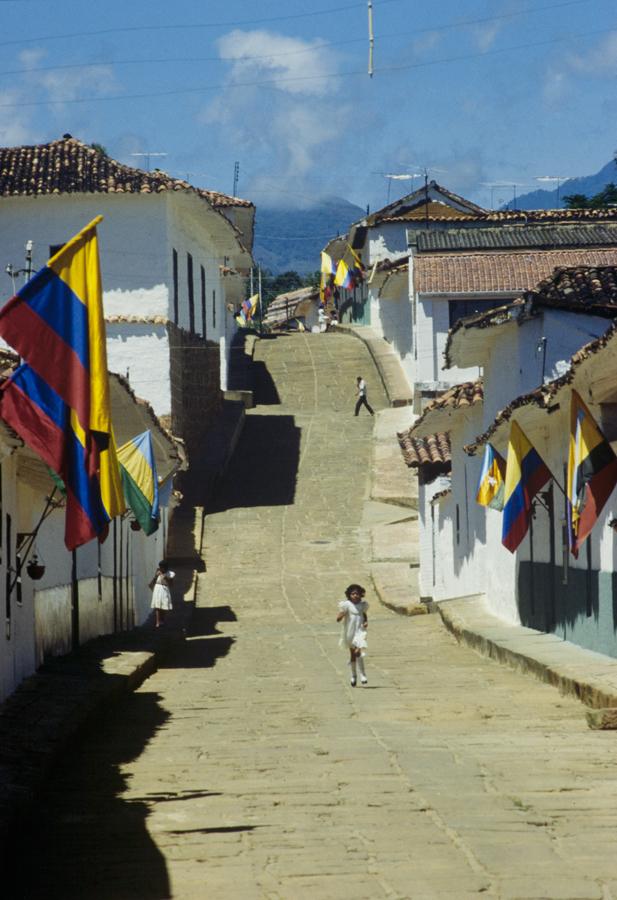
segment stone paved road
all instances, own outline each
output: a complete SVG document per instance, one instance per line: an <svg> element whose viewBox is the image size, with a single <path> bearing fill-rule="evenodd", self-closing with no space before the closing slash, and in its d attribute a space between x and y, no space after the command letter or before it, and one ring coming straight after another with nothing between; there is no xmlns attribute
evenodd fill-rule
<svg viewBox="0 0 617 900"><path fill-rule="evenodd" d="M404 619L382 609L371 596L367 687L351 689L333 618L344 585L368 577L364 506L369 474L372 419L352 417L354 376L364 374L376 409L385 402L362 344L354 338L330 335L294 335L259 344L260 406L251 414L231 471L207 520L204 551L207 563L191 635L175 656L72 752L55 779L34 831L24 831L20 878L31 872L30 884L14 896L140 900L144 898L310 900L401 898L539 898L617 899L617 787L614 734L587 731L580 705L551 688L507 670L458 646L433 615Z"/></svg>

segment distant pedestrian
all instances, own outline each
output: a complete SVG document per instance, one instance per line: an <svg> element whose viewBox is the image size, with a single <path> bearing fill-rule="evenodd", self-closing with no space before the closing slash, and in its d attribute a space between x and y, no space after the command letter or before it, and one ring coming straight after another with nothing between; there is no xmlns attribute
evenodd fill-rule
<svg viewBox="0 0 617 900"><path fill-rule="evenodd" d="M374 415L374 411L367 401L367 390L365 381L361 376L357 376L357 380L356 393L357 399L355 407L355 416L358 416L360 408L364 405L372 416Z"/></svg>
<svg viewBox="0 0 617 900"><path fill-rule="evenodd" d="M367 617L368 603L364 598L365 590L361 585L351 584L345 591L346 599L339 602L336 622L343 622L340 644L348 648L350 653L351 686L355 687L357 683L357 671L359 668L361 685L367 684L363 654L367 646L366 632L368 627L368 621Z"/></svg>
<svg viewBox="0 0 617 900"><path fill-rule="evenodd" d="M172 603L170 587L176 573L172 572L165 561L161 560L158 565L157 569L154 576L149 585L152 591L152 596L151 607L155 612L155 624L156 628L162 627L167 612L172 609Z"/></svg>

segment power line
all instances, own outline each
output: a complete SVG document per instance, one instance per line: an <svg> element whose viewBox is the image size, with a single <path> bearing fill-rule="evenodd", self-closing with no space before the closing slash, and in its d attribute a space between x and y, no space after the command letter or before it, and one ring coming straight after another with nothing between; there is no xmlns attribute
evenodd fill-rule
<svg viewBox="0 0 617 900"><path fill-rule="evenodd" d="M348 11L354 9L366 8L361 1L337 7L332 7L300 13L231 21L185 24L144 25L119 27L89 31L76 32L18 39L0 42L0 47L30 43L38 43L47 41L99 36L122 33L131 33L149 31L161 31L229 28L242 26L294 20ZM405 0L380 0L380 5L401 2Z"/></svg>
<svg viewBox="0 0 617 900"><path fill-rule="evenodd" d="M196 94L204 94L214 90L250 87L266 87L273 85L335 79L341 80L347 77L366 75L366 69L335 73L306 76L284 77L245 82L224 82L212 85L190 88L176 88L164 91L155 91L132 94L123 94L78 98L68 98L53 100L22 101L10 103L0 103L0 108L13 108L106 102L124 100L147 99ZM617 27L609 29L603 28L580 33L572 33L537 41L501 48L419 62L388 66L376 67L375 72L392 72L424 68L439 65L473 60L504 53L516 52L532 48L567 42L571 40L609 34L617 32Z"/></svg>
<svg viewBox="0 0 617 900"><path fill-rule="evenodd" d="M261 61L309 54L317 50L366 42L366 36L335 41L320 41L304 48L288 51L250 56L195 56L132 58L125 58L82 62L24 68L1 71L0 76L26 75L32 73L88 68L97 68L102 66L167 64L217 62L238 62ZM589 3L599 0L562 0L560 2L493 16L463 20L406 31L399 31L379 34L375 37L380 41L388 39L461 28L514 18L530 13L555 10L564 7ZM172 26L181 28L186 26Z"/></svg>

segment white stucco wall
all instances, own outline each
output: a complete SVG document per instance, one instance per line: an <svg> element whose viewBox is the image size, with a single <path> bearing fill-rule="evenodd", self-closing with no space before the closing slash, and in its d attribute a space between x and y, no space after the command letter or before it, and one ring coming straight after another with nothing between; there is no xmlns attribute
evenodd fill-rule
<svg viewBox="0 0 617 900"><path fill-rule="evenodd" d="M171 411L170 356L169 338L166 326L146 323L107 323L108 369L126 377L138 397L147 399L157 416L170 415Z"/></svg>
<svg viewBox="0 0 617 900"><path fill-rule="evenodd" d="M392 260L398 257L403 257L407 255L407 248L406 227L405 223L381 223L369 229L368 236L368 262L371 266L376 262L380 262L386 259Z"/></svg>
<svg viewBox="0 0 617 900"><path fill-rule="evenodd" d="M416 380L420 385L439 385L445 387L476 379L480 371L479 367L458 368L454 366L444 370L444 355L449 329L449 311L448 300L443 298L436 299L420 294L417 299L417 318L416 329L417 351L417 369Z"/></svg>

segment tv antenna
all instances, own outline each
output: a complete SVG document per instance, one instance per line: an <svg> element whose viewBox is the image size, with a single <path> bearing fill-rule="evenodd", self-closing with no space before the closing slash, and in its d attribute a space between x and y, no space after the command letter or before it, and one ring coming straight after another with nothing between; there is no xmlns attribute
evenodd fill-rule
<svg viewBox="0 0 617 900"><path fill-rule="evenodd" d="M413 192L413 180L416 178L422 177L422 173L414 172L416 173L408 173L374 172L373 174L379 175L387 179L388 181L387 206L390 202L392 181L410 181L410 192Z"/></svg>
<svg viewBox="0 0 617 900"><path fill-rule="evenodd" d="M156 157L166 157L168 154L165 152L149 152L135 152L130 154L131 156L136 157L141 157L145 158L146 164L146 171L150 172L150 162L151 158Z"/></svg>
<svg viewBox="0 0 617 900"><path fill-rule="evenodd" d="M557 208L560 208L560 187L565 181L570 180L571 176L551 176L545 175L543 176L536 176L535 180L542 183L556 183L556 198Z"/></svg>
<svg viewBox="0 0 617 900"><path fill-rule="evenodd" d="M236 194L239 177L239 161L234 162L234 172L233 187L232 196L236 198Z"/></svg>
<svg viewBox="0 0 617 900"><path fill-rule="evenodd" d="M529 183L521 183L512 181L504 180L505 181L487 182L481 183L491 189L491 208L493 208L494 190L496 188L506 189L507 188L511 188L513 192L513 196L511 209L514 211L517 207L517 187L528 187Z"/></svg>

